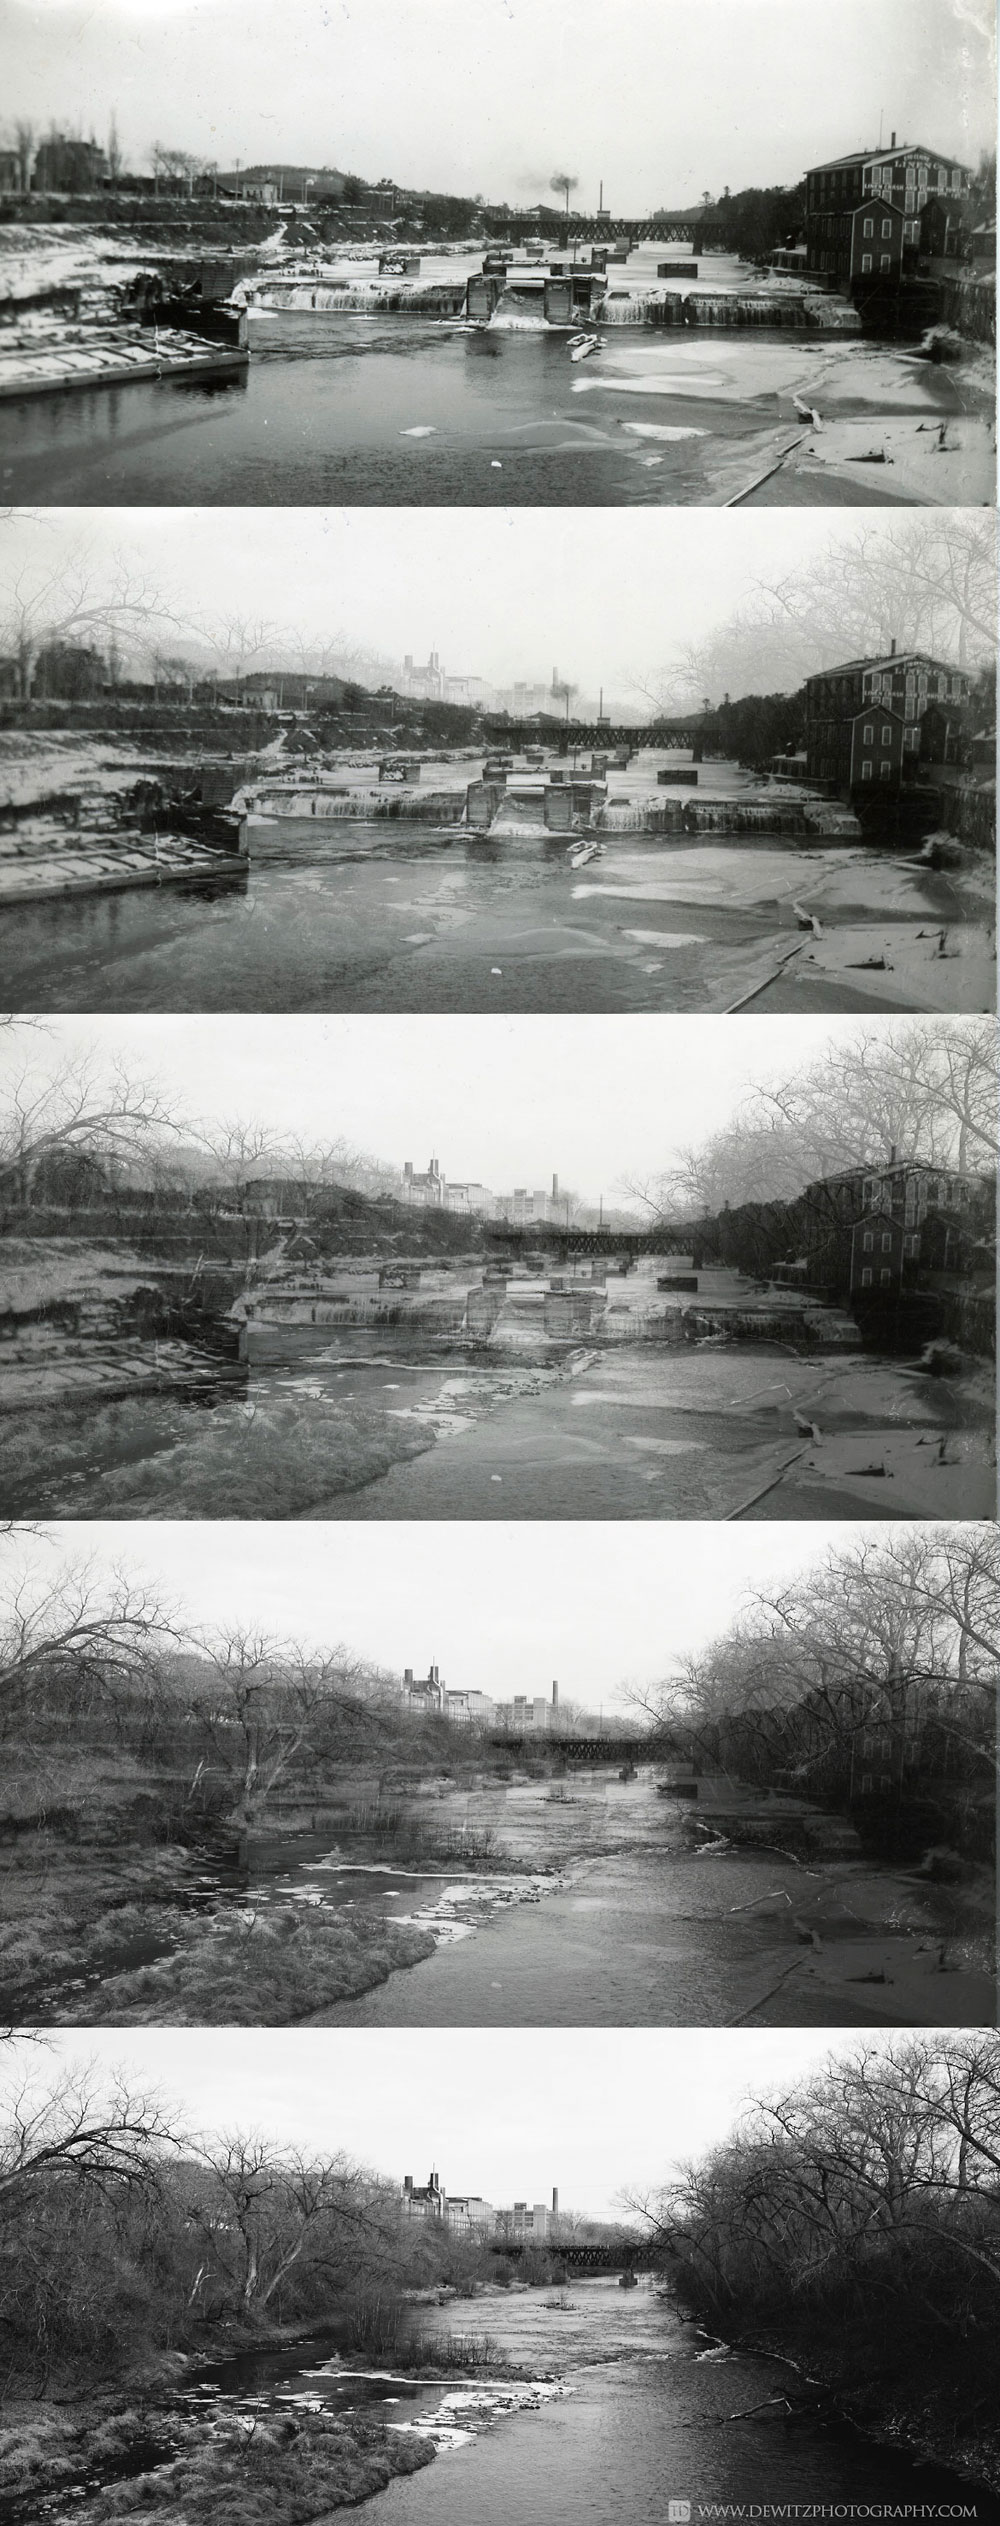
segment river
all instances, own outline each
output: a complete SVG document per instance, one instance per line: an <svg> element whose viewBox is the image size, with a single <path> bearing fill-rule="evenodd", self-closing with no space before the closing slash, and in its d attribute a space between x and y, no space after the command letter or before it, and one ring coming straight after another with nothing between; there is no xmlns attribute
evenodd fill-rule
<svg viewBox="0 0 1000 2526"><path fill-rule="evenodd" d="M295 2351L244 2353L203 2369L179 2399L186 2408L253 2414L312 2402L341 2410L377 2407L390 2426L417 2427L440 2447L434 2463L366 2503L376 2526L520 2526L615 2526L664 2526L670 2500L729 2502L832 2502L864 2509L910 2501L917 2516L937 2501L942 2515L974 2515L982 2526L1000 2518L1000 2502L950 2473L867 2441L845 2423L798 2417L786 2428L782 2404L791 2377L787 2364L745 2351L719 2355L647 2277L625 2292L614 2278L573 2278L564 2286L488 2292L469 2302L414 2309L413 2321L433 2358L433 2341L472 2328L489 2332L494 2355L540 2383L525 2395L478 2375L443 2385L390 2374L351 2373L340 2325ZM772 2407L754 2419L744 2417L759 2405Z"/></svg>
<svg viewBox="0 0 1000 2526"><path fill-rule="evenodd" d="M601 358L574 366L562 333L487 329L413 315L344 313L251 316L251 366L230 381L134 385L8 401L4 408L4 493L9 500L77 505L447 505L550 506L687 505L722 500L751 484L802 429L795 394L847 413L952 416L963 407L946 369L909 365L856 338L761 328L656 332L608 323ZM894 502L893 490L847 469L778 483L778 497L869 507ZM741 285L740 266L724 255L702 263L707 286L727 296ZM656 244L630 258L628 282L655 281Z"/></svg>
<svg viewBox="0 0 1000 2526"><path fill-rule="evenodd" d="M465 832L337 818L324 825L289 818L268 833L265 857L252 826L246 881L73 895L8 907L4 914L0 986L24 1010L615 1013L724 1011L773 972L801 934L794 905L803 899L822 912L824 935L844 940L835 976L797 957L790 968L795 1007L889 1009L966 1004L973 933L949 883L866 848L803 848L775 837L694 842L609 834L601 857L577 872L567 867L565 838L494 839ZM858 987L842 963L861 963L884 940L894 962L900 947L925 959L910 990L887 972L882 992L869 974ZM947 922L952 955L934 959L927 938L934 922ZM926 943L912 949L915 924Z"/></svg>
<svg viewBox="0 0 1000 2526"><path fill-rule="evenodd" d="M511 1348L462 1346L380 1328L372 1334L294 1325L251 1332L249 1374L238 1398L221 1386L205 1411L180 1392L137 1392L91 1403L68 1388L59 1409L8 1411L0 1508L10 1516L213 1516L337 1520L718 1519L737 1513L784 1519L991 1516L995 1500L991 1407L984 1374L981 1394L871 1354L802 1355L775 1342L694 1345L623 1339L598 1349L527 1336ZM821 1418L817 1441L805 1439L795 1415ZM710 1303L714 1279L701 1275L701 1303Z"/></svg>

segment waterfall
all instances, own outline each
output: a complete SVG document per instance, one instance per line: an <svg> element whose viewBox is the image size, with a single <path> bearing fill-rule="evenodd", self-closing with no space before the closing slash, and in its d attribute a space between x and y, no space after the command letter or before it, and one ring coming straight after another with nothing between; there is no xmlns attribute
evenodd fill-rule
<svg viewBox="0 0 1000 2526"><path fill-rule="evenodd" d="M254 812L276 817L303 820L350 820L366 823L382 820L412 820L444 824L459 823L464 811L464 792L458 791L439 792L395 789L331 791L304 786L300 789L262 790L253 794L250 803Z"/></svg>
<svg viewBox="0 0 1000 2526"><path fill-rule="evenodd" d="M648 829L648 808L638 800L604 805L597 812L593 820L594 830L606 832L637 833Z"/></svg>
<svg viewBox="0 0 1000 2526"><path fill-rule="evenodd" d="M273 312L390 312L439 314L446 311L446 300L454 313L461 307L465 292L456 285L438 283L410 286L398 281L392 283L372 281L338 285L306 281L285 283L267 280L250 290L249 303Z"/></svg>
<svg viewBox="0 0 1000 2526"><path fill-rule="evenodd" d="M601 326L618 327L638 325L672 328L684 325L686 302L678 292L670 292L660 288L613 294L605 299L598 314Z"/></svg>
<svg viewBox="0 0 1000 2526"><path fill-rule="evenodd" d="M696 833L764 833L789 836L803 834L807 829L805 807L800 802L766 803L727 801L690 801L682 810L685 831Z"/></svg>

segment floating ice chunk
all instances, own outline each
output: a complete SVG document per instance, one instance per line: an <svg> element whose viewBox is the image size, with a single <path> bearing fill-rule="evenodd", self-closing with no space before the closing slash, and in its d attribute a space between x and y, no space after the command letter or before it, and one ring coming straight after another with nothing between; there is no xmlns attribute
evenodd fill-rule
<svg viewBox="0 0 1000 2526"><path fill-rule="evenodd" d="M433 425L414 425L402 431L399 435L420 438L437 434Z"/></svg>
<svg viewBox="0 0 1000 2526"><path fill-rule="evenodd" d="M661 425L629 421L624 421L618 425L628 434L660 441L671 441L706 435L705 430L689 427Z"/></svg>

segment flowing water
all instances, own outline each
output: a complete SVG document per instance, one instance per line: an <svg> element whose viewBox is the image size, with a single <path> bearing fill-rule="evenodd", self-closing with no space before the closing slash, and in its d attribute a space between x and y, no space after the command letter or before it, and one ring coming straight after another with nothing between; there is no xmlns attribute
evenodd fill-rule
<svg viewBox="0 0 1000 2526"><path fill-rule="evenodd" d="M92 1404L77 1396L57 1413L21 1409L8 1415L0 1506L8 1516L215 1515L221 1498L230 1517L345 1519L713 1519L739 1512L774 1517L887 1517L946 1514L953 1498L963 1515L991 1515L995 1493L989 1405L878 1356L804 1355L771 1339L722 1347L622 1337L599 1349L550 1341L529 1325L508 1342L472 1346L381 1326L365 1334L318 1323L251 1329L245 1386L213 1392L211 1411L170 1390ZM895 1478L852 1487L847 1479L881 1464L890 1446ZM817 1449L807 1445L796 1419L819 1411L824 1431ZM930 1474L940 1434L953 1433L951 1470Z"/></svg>
<svg viewBox="0 0 1000 2526"><path fill-rule="evenodd" d="M184 2399L190 2409L199 2396L220 2411L279 2411L303 2402L350 2409L377 2407L390 2426L416 2427L440 2448L432 2466L394 2483L369 2506L372 2519L394 2526L525 2526L543 2517L554 2526L664 2526L668 2501L757 2503L778 2502L855 2504L860 2512L893 2503L941 2503L940 2514L975 2516L985 2526L1000 2517L1000 2504L943 2470L869 2443L845 2424L798 2416L786 2427L787 2365L748 2352L706 2357L704 2340L648 2278L627 2292L612 2279L573 2279L565 2286L487 2294L471 2305L415 2309L413 2321L433 2358L433 2338L484 2327L499 2354L540 2384L526 2396L475 2377L446 2386L388 2374L350 2374L340 2327L298 2352L243 2354L205 2370Z"/></svg>
<svg viewBox="0 0 1000 2526"><path fill-rule="evenodd" d="M720 2361L700 2357L704 2343L648 2281L628 2293L606 2280L571 2281L564 2292L538 2291L483 2303L480 2312L510 2357L562 2375L570 2391L443 2455L423 2473L389 2486L376 2514L392 2526L506 2526L534 2526L541 2516L553 2526L665 2526L670 2499L697 2502L797 2502L852 2503L960 2501L984 2521L1000 2515L997 2505L937 2468L914 2465L903 2455L868 2445L847 2428L800 2420L788 2429L776 2418L732 2419L783 2394L789 2373L781 2364L740 2352ZM568 2308L548 2305L554 2294L568 2298Z"/></svg>
<svg viewBox="0 0 1000 2526"><path fill-rule="evenodd" d="M725 1009L771 969L799 934L792 902L820 887L825 926L854 919L893 885L900 901L879 912L881 922L939 914L934 878L916 878L863 851L801 851L774 838L731 846L609 835L600 858L576 872L567 865L565 837L509 839L337 818L320 829L309 819L287 819L267 830L265 856L253 827L246 882L76 895L6 909L0 969L23 1009L475 1012L645 1012ZM837 977L837 1006L852 1001L849 977ZM959 959L938 965L944 988L961 967ZM957 938L953 898L942 907ZM844 906L826 901L833 882ZM865 1008L881 1004L866 990Z"/></svg>
<svg viewBox="0 0 1000 2526"><path fill-rule="evenodd" d="M799 427L793 395L812 392L831 350L828 341L789 331L645 333L634 327L610 327L605 351L582 371L571 363L564 333L474 327L400 314L335 312L251 317L251 367L228 382L131 385L5 403L3 487L7 499L93 505L389 504L583 506L695 504L742 488L762 472ZM900 365L896 402L915 413L955 410L954 393L940 368L915 381ZM866 476L857 485L830 477L805 495L870 507L892 496ZM865 411L864 346L847 341L835 355L856 363L858 409Z"/></svg>

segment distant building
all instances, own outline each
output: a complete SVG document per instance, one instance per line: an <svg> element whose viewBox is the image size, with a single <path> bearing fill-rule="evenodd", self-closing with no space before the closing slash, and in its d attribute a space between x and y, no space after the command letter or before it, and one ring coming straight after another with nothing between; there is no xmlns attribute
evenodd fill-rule
<svg viewBox="0 0 1000 2526"><path fill-rule="evenodd" d="M495 1715L498 1725L516 1734L529 1733L537 1735L558 1732L560 1725L559 1686L554 1680L550 1696L538 1695L530 1697L524 1694L515 1695L508 1701L497 1704Z"/></svg>
<svg viewBox="0 0 1000 2526"><path fill-rule="evenodd" d="M106 154L96 143L54 133L39 144L35 157L31 189L38 193L59 193L84 194L99 191L107 178L108 169Z"/></svg>
<svg viewBox="0 0 1000 2526"><path fill-rule="evenodd" d="M971 169L919 144L897 145L894 132L887 149L854 152L806 170L806 269L835 283L896 282L922 246L933 252L952 251L957 243L962 205L969 199ZM932 202L938 206L932 220L925 217Z"/></svg>
<svg viewBox="0 0 1000 2526"><path fill-rule="evenodd" d="M402 1687L402 1698L407 1708L414 1711L439 1715L443 1713L445 1700L445 1689L441 1681L438 1667L432 1664L425 1678L416 1677L413 1669L408 1667L404 1671Z"/></svg>
<svg viewBox="0 0 1000 2526"><path fill-rule="evenodd" d="M446 1178L436 1157L431 1157L425 1170L417 1170L409 1159L403 1165L403 1199L408 1205L502 1221L518 1226L563 1222L566 1202L559 1192L558 1175L553 1175L550 1188L517 1188L511 1193L497 1194L479 1181L458 1182Z"/></svg>
<svg viewBox="0 0 1000 2526"><path fill-rule="evenodd" d="M404 2216L446 2229L449 2234L475 2236L487 2241L494 2232L497 2215L492 2205L481 2197L449 2195L442 2185L438 2171L432 2169L426 2186L417 2186L410 2175L404 2176L401 2197Z"/></svg>
<svg viewBox="0 0 1000 2526"><path fill-rule="evenodd" d="M32 686L32 698L37 699L77 700L94 698L105 691L109 680L107 663L101 654L89 645L65 641L54 641L43 647L36 658Z"/></svg>
<svg viewBox="0 0 1000 2526"><path fill-rule="evenodd" d="M855 659L805 680L805 753L808 778L846 791L876 783L896 789L920 767L956 761L963 713L971 691L970 678L956 667L921 653L898 652L893 643L887 655Z"/></svg>
<svg viewBox="0 0 1000 2526"><path fill-rule="evenodd" d="M523 2201L514 2203L510 2208L498 2210L496 2214L496 2234L499 2241L544 2242L548 2240L555 2211L544 2203L529 2204Z"/></svg>
<svg viewBox="0 0 1000 2526"><path fill-rule="evenodd" d="M477 1688L449 1688L442 1682L438 1665L431 1665L425 1677L417 1677L412 1668L405 1668L400 1693L404 1704L411 1712L440 1716L457 1725L484 1725L493 1717L495 1707L492 1699Z"/></svg>
<svg viewBox="0 0 1000 2526"><path fill-rule="evenodd" d="M432 2170L426 2185L415 2185L412 2176L404 2177L400 2195L404 2215L455 2234L473 2236L485 2242L509 2243L547 2240L558 2217L558 2191L553 2189L551 2204L515 2202L511 2207L497 2210L481 2196L448 2194L437 2170Z"/></svg>
<svg viewBox="0 0 1000 2526"><path fill-rule="evenodd" d="M442 702L457 706L486 708L494 706L496 699L494 688L480 677L469 674L450 674L443 668L439 653L432 650L425 666L417 665L411 652L405 655L401 674L398 680L398 689L401 696L419 701Z"/></svg>

